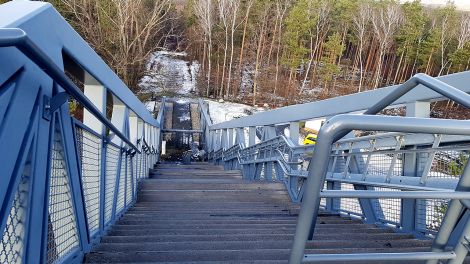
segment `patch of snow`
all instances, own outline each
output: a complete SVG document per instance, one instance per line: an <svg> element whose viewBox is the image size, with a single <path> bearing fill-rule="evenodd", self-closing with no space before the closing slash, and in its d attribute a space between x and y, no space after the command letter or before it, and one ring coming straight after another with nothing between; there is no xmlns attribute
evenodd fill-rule
<svg viewBox="0 0 470 264"><path fill-rule="evenodd" d="M140 81L139 85L144 91L160 93L161 92L173 92L182 95L186 95L195 92L197 77L199 71L200 65L197 61L188 61L184 58L188 55L184 52L179 52L159 51L152 54L151 55L146 66L147 70L146 74Z"/></svg>
<svg viewBox="0 0 470 264"><path fill-rule="evenodd" d="M189 112L185 112L180 116L178 118L180 122L187 121L191 119L190 114Z"/></svg>
<svg viewBox="0 0 470 264"><path fill-rule="evenodd" d="M155 101L150 101L145 103L146 107L149 111L153 112L155 107L156 103Z"/></svg>
<svg viewBox="0 0 470 264"><path fill-rule="evenodd" d="M227 102L220 103L215 101L210 100L206 100L209 105L209 113L213 123L220 123L249 115L259 112L263 111L263 108L256 108L248 105L235 103Z"/></svg>
<svg viewBox="0 0 470 264"><path fill-rule="evenodd" d="M185 104L189 103L189 100L182 98L178 98L176 101L177 104Z"/></svg>
<svg viewBox="0 0 470 264"><path fill-rule="evenodd" d="M326 119L315 119L317 120L312 120L306 121L305 126L306 128L310 128L315 130L318 131L319 131L322 124L325 120Z"/></svg>

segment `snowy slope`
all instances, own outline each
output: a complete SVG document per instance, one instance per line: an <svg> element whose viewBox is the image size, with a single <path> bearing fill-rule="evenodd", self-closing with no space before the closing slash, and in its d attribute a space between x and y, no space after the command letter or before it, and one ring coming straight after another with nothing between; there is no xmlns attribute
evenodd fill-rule
<svg viewBox="0 0 470 264"><path fill-rule="evenodd" d="M166 92L171 92L182 95L187 95L194 91L195 93L197 76L200 65L197 61L190 61L186 60L186 53L182 52L157 51L151 55L147 64L147 71L145 76L141 80L139 84L142 89L147 92L153 92L157 93Z"/></svg>
<svg viewBox="0 0 470 264"><path fill-rule="evenodd" d="M263 111L265 110L262 108L249 106L249 105L235 103L229 102L218 102L211 100L205 100L209 105L209 113L212 119L213 124L220 123L252 114Z"/></svg>

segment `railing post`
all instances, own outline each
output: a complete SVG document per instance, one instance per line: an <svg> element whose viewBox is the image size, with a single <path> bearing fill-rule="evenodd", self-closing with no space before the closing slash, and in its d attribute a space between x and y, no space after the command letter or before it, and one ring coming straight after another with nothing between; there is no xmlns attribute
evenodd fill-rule
<svg viewBox="0 0 470 264"><path fill-rule="evenodd" d="M127 110L127 108L124 103L121 102L117 97L113 96L113 108L112 112L111 123L115 125L121 132L124 132L125 126L125 118ZM115 143L116 145L121 146L122 140L118 137L115 136L111 138L111 142Z"/></svg>
<svg viewBox="0 0 470 264"><path fill-rule="evenodd" d="M415 232L418 225L417 221L419 220L416 216L417 212L422 210L426 211L428 209L426 207L422 208L417 207L424 207L418 203L416 199L402 199L401 203L401 207L400 224L404 232ZM421 175L418 171L418 163L419 155L416 153L405 153L402 158L403 170L401 175L408 176L420 177ZM430 102L414 102L406 104L406 117L415 117L430 118ZM416 146L411 146L412 149L416 149Z"/></svg>
<svg viewBox="0 0 470 264"><path fill-rule="evenodd" d="M291 139L294 144L299 145L300 133L300 123L298 122L291 122L290 124L290 128L289 133Z"/></svg>
<svg viewBox="0 0 470 264"><path fill-rule="evenodd" d="M228 132L227 130L229 129L224 129L222 130L221 141L221 148L228 148Z"/></svg>
<svg viewBox="0 0 470 264"><path fill-rule="evenodd" d="M236 131L236 144L240 144L242 147L243 148L244 148L246 144L245 139L245 137L244 128L237 128Z"/></svg>
<svg viewBox="0 0 470 264"><path fill-rule="evenodd" d="M250 127L249 128L249 139L248 146L252 146L255 145L256 141L256 127L252 127L254 126Z"/></svg>
<svg viewBox="0 0 470 264"><path fill-rule="evenodd" d="M100 183L99 220L99 236L103 235L105 228L105 189L106 167L106 131L105 127L96 117L91 114L88 110L84 109L83 118L83 123L96 132L101 135L100 166ZM106 95L107 91L105 87L98 82L95 78L85 71L84 86L84 94L104 115L106 112Z"/></svg>
<svg viewBox="0 0 470 264"><path fill-rule="evenodd" d="M228 143L227 148L229 148L233 146L234 144L234 130L235 129L231 128L226 130L228 130Z"/></svg>
<svg viewBox="0 0 470 264"><path fill-rule="evenodd" d="M262 140L265 141L273 138L276 137L276 131L274 126L265 126L263 127L262 136Z"/></svg>
<svg viewBox="0 0 470 264"><path fill-rule="evenodd" d="M84 93L87 98L100 110L100 112L104 114L106 110L106 88L101 84L92 76L85 71L84 88ZM92 114L86 109L84 109L83 118L83 123L90 128L99 134L103 134L104 126L101 121L100 121Z"/></svg>

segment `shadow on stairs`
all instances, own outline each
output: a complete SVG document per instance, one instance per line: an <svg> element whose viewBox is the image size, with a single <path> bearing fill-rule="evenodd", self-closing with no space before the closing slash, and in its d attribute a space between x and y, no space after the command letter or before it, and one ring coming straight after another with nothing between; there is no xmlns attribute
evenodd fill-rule
<svg viewBox="0 0 470 264"><path fill-rule="evenodd" d="M222 167L204 163L193 163L192 165L160 164L151 172L150 178L141 182L137 203L123 216L102 240L85 258L85 263L132 263L145 262L149 263L168 262L195 263L287 263L295 229L299 205L291 203L283 183L250 182L244 181L239 171L224 171ZM323 212L319 215L315 238L307 244L306 253L400 252L424 251L429 249L431 241L417 240L411 235L395 233L392 229L386 229L366 224L360 221Z"/></svg>

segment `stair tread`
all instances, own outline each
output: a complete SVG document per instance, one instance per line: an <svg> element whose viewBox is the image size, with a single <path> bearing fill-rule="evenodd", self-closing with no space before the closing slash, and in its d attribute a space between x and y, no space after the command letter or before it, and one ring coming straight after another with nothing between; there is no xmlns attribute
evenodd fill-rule
<svg viewBox="0 0 470 264"><path fill-rule="evenodd" d="M199 263L286 263L294 237L300 205L292 203L283 184L278 182L250 182L242 179L240 171L224 171L222 167L205 163L191 165L161 164L151 171L149 179L141 180L137 202L109 229L107 233L85 258L86 263ZM378 227L372 224L365 224L361 220L321 211L318 218L313 241L307 241L306 253L326 254L337 253L382 252L405 252L430 251L431 240L418 240L409 234L396 233L390 228Z"/></svg>

